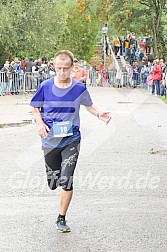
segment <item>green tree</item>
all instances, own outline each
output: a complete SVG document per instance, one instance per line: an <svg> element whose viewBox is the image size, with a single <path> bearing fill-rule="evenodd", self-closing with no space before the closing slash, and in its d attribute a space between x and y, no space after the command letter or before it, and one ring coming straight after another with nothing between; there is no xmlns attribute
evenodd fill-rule
<svg viewBox="0 0 167 252"><path fill-rule="evenodd" d="M162 31L163 27L162 22L162 18L163 14L167 13L167 1L165 0L148 0L142 1L144 0L139 0L139 3L147 8L148 14L150 16L151 16L152 29L154 41L154 51L156 56L159 57L162 51L163 43Z"/></svg>
<svg viewBox="0 0 167 252"><path fill-rule="evenodd" d="M80 58L81 59L89 61L91 59L95 45L96 45L96 38L98 30L97 25L97 21L93 18L91 16L88 10L83 13L81 13L81 9L79 8L78 10L78 6L72 6L69 10L68 14L67 25L66 33L64 35L64 39L66 42L66 47L74 52L75 56Z"/></svg>
<svg viewBox="0 0 167 252"><path fill-rule="evenodd" d="M66 19L67 7L68 1L63 3L61 0L56 1L54 0L47 1L39 0L34 1L34 0L23 1L21 0L13 0L5 2L7 3L0 2L1 13L0 20L1 24L0 28L1 44L1 53L0 58L1 62L4 62L5 58L13 58L18 55L21 56L28 56L32 55L36 57L40 55L52 55L59 44L59 37L61 37L64 32L66 28Z"/></svg>

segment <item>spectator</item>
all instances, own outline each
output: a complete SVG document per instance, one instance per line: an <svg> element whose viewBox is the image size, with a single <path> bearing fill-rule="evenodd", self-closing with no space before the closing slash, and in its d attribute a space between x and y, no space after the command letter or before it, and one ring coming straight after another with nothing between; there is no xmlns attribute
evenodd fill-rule
<svg viewBox="0 0 167 252"><path fill-rule="evenodd" d="M152 93L153 80L153 76L152 72L150 72L147 77L146 84L147 82L148 88L148 94L151 95Z"/></svg>
<svg viewBox="0 0 167 252"><path fill-rule="evenodd" d="M14 92L15 94L19 94L19 90L20 88L21 82L23 79L22 72L23 74L21 67L21 62L18 60L17 60L14 65L15 77L15 88Z"/></svg>
<svg viewBox="0 0 167 252"><path fill-rule="evenodd" d="M135 56L138 63L140 60L140 53L139 48L135 51Z"/></svg>
<svg viewBox="0 0 167 252"><path fill-rule="evenodd" d="M31 73L32 71L32 67L36 64L33 62L33 58L31 57L30 56L29 60L26 61L24 66L25 70L25 72Z"/></svg>
<svg viewBox="0 0 167 252"><path fill-rule="evenodd" d="M86 84L86 79L87 81L88 76L87 72L82 68L79 66L79 63L77 59L75 57L74 61L74 65L73 68L71 72L71 77L74 78L83 83Z"/></svg>
<svg viewBox="0 0 167 252"><path fill-rule="evenodd" d="M138 81L138 74L139 76L138 68L136 65L132 70L132 87L135 88L136 88Z"/></svg>
<svg viewBox="0 0 167 252"><path fill-rule="evenodd" d="M119 53L121 44L119 38L116 36L114 36L113 44L114 48L115 56L119 56Z"/></svg>
<svg viewBox="0 0 167 252"><path fill-rule="evenodd" d="M129 39L126 37L124 41L125 55L125 59L128 59L129 54L129 50L130 44L129 43Z"/></svg>
<svg viewBox="0 0 167 252"><path fill-rule="evenodd" d="M9 69L9 64L7 63L5 63L3 68L2 68L0 72L1 72L0 78L1 76L0 85L0 95L4 95L9 93L9 81L8 77L9 75L7 74L10 74Z"/></svg>
<svg viewBox="0 0 167 252"><path fill-rule="evenodd" d="M14 95L12 94L17 94L16 87L17 83L17 79L16 72L14 68L15 63L13 60L10 65L9 70L10 74L9 79L11 90L11 94Z"/></svg>
<svg viewBox="0 0 167 252"><path fill-rule="evenodd" d="M156 88L156 94L154 95L159 96L160 96L160 82L162 79L162 70L160 64L159 66L159 61L157 58L154 62L153 69L152 68L153 78L154 84Z"/></svg>
<svg viewBox="0 0 167 252"><path fill-rule="evenodd" d="M24 58L21 62L21 68L24 74L26 71L25 66L26 58Z"/></svg>
<svg viewBox="0 0 167 252"><path fill-rule="evenodd" d="M102 63L98 66L97 71L98 69L98 79L101 87L102 85L103 87L103 75L105 68L104 70L104 65Z"/></svg>

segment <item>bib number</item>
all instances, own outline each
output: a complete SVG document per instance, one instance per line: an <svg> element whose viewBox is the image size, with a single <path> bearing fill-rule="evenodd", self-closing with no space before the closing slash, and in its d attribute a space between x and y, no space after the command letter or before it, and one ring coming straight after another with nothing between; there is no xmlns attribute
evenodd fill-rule
<svg viewBox="0 0 167 252"><path fill-rule="evenodd" d="M53 136L56 137L64 137L71 136L73 135L72 126L72 122L70 121L66 121L62 122L53 122Z"/></svg>

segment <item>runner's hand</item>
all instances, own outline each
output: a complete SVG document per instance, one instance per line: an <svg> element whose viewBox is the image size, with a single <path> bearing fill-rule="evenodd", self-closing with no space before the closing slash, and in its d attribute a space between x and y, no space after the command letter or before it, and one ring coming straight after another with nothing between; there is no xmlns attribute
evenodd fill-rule
<svg viewBox="0 0 167 252"><path fill-rule="evenodd" d="M110 122L111 118L110 112L103 112L99 113L99 119L103 121L107 124Z"/></svg>
<svg viewBox="0 0 167 252"><path fill-rule="evenodd" d="M49 131L49 128L46 124L42 123L43 124L39 124L38 127L38 135L42 137L42 138L46 138Z"/></svg>

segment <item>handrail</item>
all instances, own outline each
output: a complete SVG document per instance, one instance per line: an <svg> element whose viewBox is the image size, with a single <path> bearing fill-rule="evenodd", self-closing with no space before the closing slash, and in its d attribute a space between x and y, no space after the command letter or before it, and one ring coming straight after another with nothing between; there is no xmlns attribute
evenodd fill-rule
<svg viewBox="0 0 167 252"><path fill-rule="evenodd" d="M110 53L111 51L111 56L114 62L115 66L117 70L117 71L121 71L120 67L114 53L112 49L111 45L109 45Z"/></svg>

